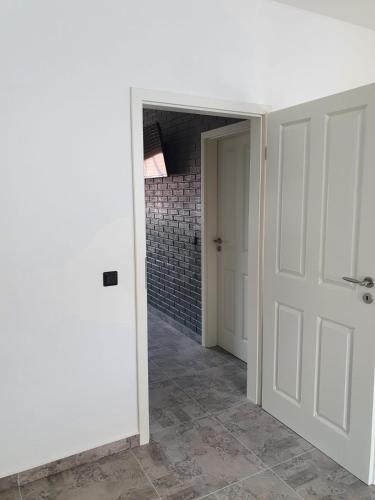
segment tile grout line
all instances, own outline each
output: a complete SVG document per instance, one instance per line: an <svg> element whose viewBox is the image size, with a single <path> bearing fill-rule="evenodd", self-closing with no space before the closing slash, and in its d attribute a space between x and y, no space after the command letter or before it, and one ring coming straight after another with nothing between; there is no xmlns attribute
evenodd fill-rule
<svg viewBox="0 0 375 500"><path fill-rule="evenodd" d="M203 499L208 497L211 495L215 495L221 491L222 491L235 485L239 484L244 481L252 478L265 472L264 470L260 470L248 476L242 478L221 488L220 488L202 496L197 498L197 500L203 500Z"/></svg>
<svg viewBox="0 0 375 500"><path fill-rule="evenodd" d="M264 467L264 468L250 475L240 479L221 488L213 491L198 498L197 500L202 500L223 490L260 474L267 472L273 474L295 495L300 499L304 500L302 496L290 486L276 473L274 469L279 466L307 454L311 453L314 449L313 447L310 449L283 461L277 463L271 466L269 466L263 462L257 454L246 445L242 441L239 437L232 433L220 420L212 411L208 410L193 397L185 391L183 387L176 382L176 376L172 378L160 367L159 368L164 373L168 380L175 384L185 395L199 407L210 417L216 422L250 453L255 456ZM247 399L244 399L223 410L229 410L246 403ZM198 417L192 421L198 420L200 418ZM157 364L154 360L153 362L157 365ZM154 490L158 493L156 489Z"/></svg>
<svg viewBox="0 0 375 500"><path fill-rule="evenodd" d="M261 470L239 480L229 484L222 488L214 491L208 494L198 498L197 500L202 500L212 494L215 494L221 491L234 485L238 484L259 474L267 472L271 472L273 474L291 491L298 497L303 500L304 500L302 496L284 481L273 469L279 466L311 452L314 451L314 448L303 452L288 459L277 463L271 466L269 466L262 461L254 451L249 448L235 435L221 422L217 416L209 411L207 411L210 417L214 419L218 423L238 442L248 451L252 453L264 466L264 469ZM205 411L206 411L204 407L200 405L198 401L188 394L179 386L180 389L192 400L197 404ZM240 404L244 402L236 403L234 407L240 406ZM233 409L232 405L231 407L227 409Z"/></svg>
<svg viewBox="0 0 375 500"><path fill-rule="evenodd" d="M17 476L17 484L19 496L20 500L23 500L22 492L21 490L20 473L18 473Z"/></svg>
<svg viewBox="0 0 375 500"><path fill-rule="evenodd" d="M191 396L187 393L175 382L182 392L192 400L216 422L238 442L249 452L257 458L264 466L265 471L268 467L256 454L254 451L249 448L235 435L217 418L215 414L214 414L210 411L205 409L195 398ZM242 401L238 403L238 407L239 405L245 401ZM237 402L236 404L235 408L236 406L237 408ZM231 406L230 409L232 408Z"/></svg>
<svg viewBox="0 0 375 500"><path fill-rule="evenodd" d="M131 448L130 451L132 455L138 464L141 470L150 484L152 488L156 494L158 499L160 499L162 498L156 488L148 474L145 470L141 463L138 459L133 450Z"/></svg>
<svg viewBox="0 0 375 500"><path fill-rule="evenodd" d="M242 442L242 440L230 431L216 416L212 416L213 419L222 426L223 429L227 432L249 452L256 457L257 461L258 459L264 467L263 471L267 470L269 468L257 454L246 445Z"/></svg>
<svg viewBox="0 0 375 500"><path fill-rule="evenodd" d="M203 410L207 412L210 417L218 423L227 432L249 452L253 455L263 464L264 468L248 476L246 476L217 490L215 490L203 496L198 498L197 500L202 500L223 490L260 474L267 472L274 474L285 486L297 496L301 499L304 500L302 496L301 496L278 475L273 469L281 465L291 461L297 458L312 452L315 449L311 449L294 456L286 460L277 463L271 466L269 466L262 461L255 452L248 447L235 435L213 414L205 409L198 401L188 394L179 386L178 386L183 392ZM233 409L231 407L227 409Z"/></svg>
<svg viewBox="0 0 375 500"><path fill-rule="evenodd" d="M285 464L295 459L310 453L315 450L311 449L310 449L287 459L283 461L277 463L271 466L269 466L269 469L272 470L277 467L281 465Z"/></svg>
<svg viewBox="0 0 375 500"><path fill-rule="evenodd" d="M302 500L304 500L304 497L303 497L293 488L289 485L273 470L270 471L290 490L293 491L294 494Z"/></svg>
<svg viewBox="0 0 375 500"><path fill-rule="evenodd" d="M193 401L199 406L200 406L202 410L206 411L211 418L216 422L227 432L240 444L258 460L262 464L263 468L259 471L256 472L245 478L240 479L238 482L268 470L268 466L258 457L254 451L249 448L236 436L212 413L204 408L201 404L177 385L179 384L175 384ZM236 482L228 485L223 488L233 485L231 484L236 484ZM218 491L220 490L215 490Z"/></svg>
<svg viewBox="0 0 375 500"><path fill-rule="evenodd" d="M205 412L210 417L216 422L227 432L240 444L258 460L259 460L264 467L260 470L242 478L219 489L209 493L197 499L198 500L205 498L210 495L220 491L233 485L241 482L254 476L264 472L268 470L267 465L250 449L235 436L232 432L228 430L216 416L210 411L205 409L194 397L189 394L174 380L170 379L185 395ZM237 403L236 402L235 407L245 402L241 401ZM197 419L193 419L192 421L200 419L197 416Z"/></svg>
<svg viewBox="0 0 375 500"><path fill-rule="evenodd" d="M253 450L243 443L241 439L237 436L220 421L216 414L205 408L192 396L185 391L173 378L169 378L168 380L172 381L184 394L198 406L210 417L218 423L227 432L248 451L254 455L261 463L265 467L259 472L270 471L274 472L273 469L281 465L291 461L304 455L312 452L316 448L312 447L312 448L287 459L283 461L278 462L271 466L264 463L261 459ZM242 404L246 403L246 400L242 400L229 407L223 410L230 410L239 406ZM191 420L194 421L204 417L198 417Z"/></svg>

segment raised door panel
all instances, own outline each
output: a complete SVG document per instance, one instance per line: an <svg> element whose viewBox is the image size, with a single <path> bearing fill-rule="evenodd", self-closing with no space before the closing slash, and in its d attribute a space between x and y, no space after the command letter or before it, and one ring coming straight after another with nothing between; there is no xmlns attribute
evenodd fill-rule
<svg viewBox="0 0 375 500"><path fill-rule="evenodd" d="M302 121L283 124L280 128L280 145L278 179L278 208L277 271L281 273L301 277L305 275L306 227L307 193L309 153L310 133L310 123L308 119Z"/></svg>
<svg viewBox="0 0 375 500"><path fill-rule="evenodd" d="M242 274L242 284L241 282L242 288L242 334L241 336L244 341L248 341L249 316L249 300L248 295L249 297L248 290L248 274Z"/></svg>
<svg viewBox="0 0 375 500"><path fill-rule="evenodd" d="M300 310L281 304L276 304L275 353L274 380L274 389L281 395L296 404L299 404L301 399L301 382L302 342L303 314Z"/></svg>
<svg viewBox="0 0 375 500"><path fill-rule="evenodd" d="M223 269L223 288L222 292L223 296L223 317L224 329L226 334L234 334L235 330L235 272L231 269Z"/></svg>
<svg viewBox="0 0 375 500"><path fill-rule="evenodd" d="M235 167L236 163L236 152L232 144L229 140L219 144L219 169L218 173L219 185L219 213L221 237L225 243L225 250L235 244L236 236L236 171Z"/></svg>
<svg viewBox="0 0 375 500"><path fill-rule="evenodd" d="M359 221L359 196L361 185L361 146L363 138L363 120L364 108L346 110L326 115L325 131L324 160L323 209L321 267L321 282L347 287L354 286L342 280L343 276L356 276L357 272L358 237Z"/></svg>
<svg viewBox="0 0 375 500"><path fill-rule="evenodd" d="M242 205L242 228L240 237L242 237L242 251L247 253L248 249L249 220L249 187L250 167L249 169L250 161L250 146L248 142L244 144L242 152L242 185L241 187L243 192L242 195L243 202Z"/></svg>
<svg viewBox="0 0 375 500"><path fill-rule="evenodd" d="M315 414L317 418L337 431L346 434L349 432L350 411L350 404L349 400L350 396L352 364L353 328L340 324L330 320L319 318L317 332L316 378L315 391Z"/></svg>

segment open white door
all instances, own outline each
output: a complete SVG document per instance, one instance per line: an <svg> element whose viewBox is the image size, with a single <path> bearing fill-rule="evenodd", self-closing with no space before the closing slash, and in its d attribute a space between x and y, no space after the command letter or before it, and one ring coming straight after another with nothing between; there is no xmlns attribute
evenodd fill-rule
<svg viewBox="0 0 375 500"><path fill-rule="evenodd" d="M249 204L250 148L250 136L248 131L243 133L218 140L217 161L218 191L218 234L220 239L217 245L218 251L218 345L242 360L247 362L247 335L249 326L247 305L248 301L248 240Z"/></svg>
<svg viewBox="0 0 375 500"><path fill-rule="evenodd" d="M375 279L375 84L272 113L268 120L268 155L266 173L266 200L264 274L263 405L265 409L368 484L373 483L373 425L375 334L375 303L365 303L362 296L367 293L375 295L375 289L344 281L343 276L363 281L367 275Z"/></svg>

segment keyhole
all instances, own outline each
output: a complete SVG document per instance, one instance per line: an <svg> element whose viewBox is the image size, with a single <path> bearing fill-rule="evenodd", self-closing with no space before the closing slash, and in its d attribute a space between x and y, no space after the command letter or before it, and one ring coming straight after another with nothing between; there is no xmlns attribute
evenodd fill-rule
<svg viewBox="0 0 375 500"><path fill-rule="evenodd" d="M363 302L367 304L371 304L373 301L374 300L372 295L369 293L364 293L362 299L363 297Z"/></svg>

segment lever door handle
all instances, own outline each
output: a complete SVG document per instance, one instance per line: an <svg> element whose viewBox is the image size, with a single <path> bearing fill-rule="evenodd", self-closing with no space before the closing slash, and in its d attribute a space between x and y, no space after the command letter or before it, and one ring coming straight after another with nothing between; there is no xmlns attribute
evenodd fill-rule
<svg viewBox="0 0 375 500"><path fill-rule="evenodd" d="M374 280L370 277L365 277L362 281L354 278L348 277L343 277L342 279L346 281L357 285L367 287L365 288L370 288L374 287Z"/></svg>
<svg viewBox="0 0 375 500"><path fill-rule="evenodd" d="M214 242L215 243L219 245L223 244L222 243L222 239L219 237L213 240Z"/></svg>

